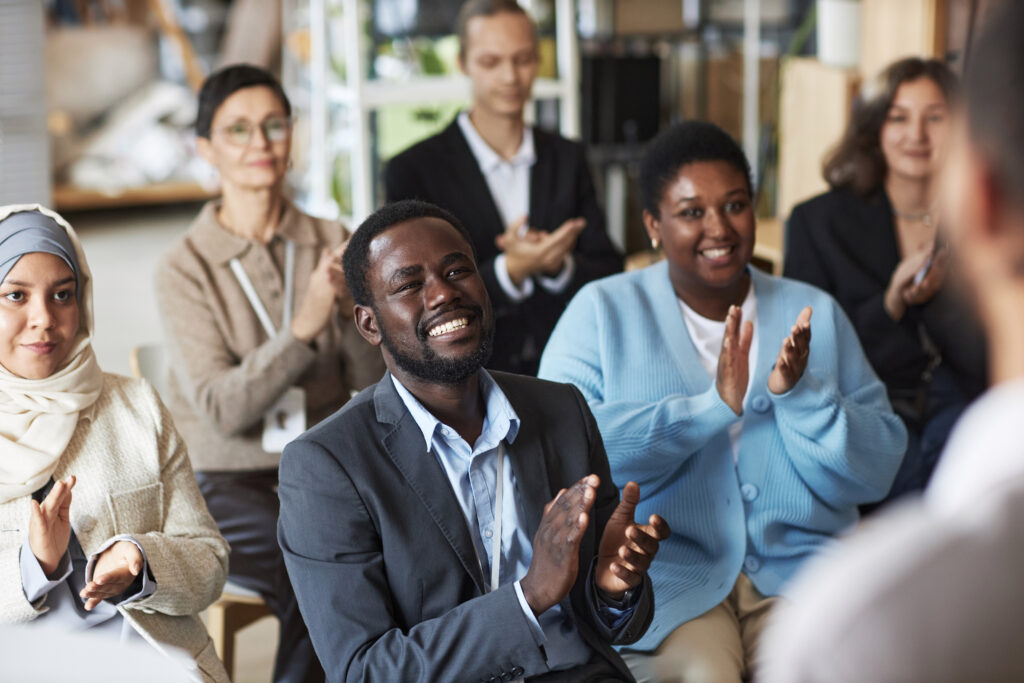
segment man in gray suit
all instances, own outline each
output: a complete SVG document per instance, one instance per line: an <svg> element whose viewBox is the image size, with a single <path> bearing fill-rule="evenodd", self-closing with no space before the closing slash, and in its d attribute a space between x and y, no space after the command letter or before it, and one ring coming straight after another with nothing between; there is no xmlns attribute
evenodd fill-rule
<svg viewBox="0 0 1024 683"><path fill-rule="evenodd" d="M1024 578L1024 439L1020 428L1024 412L1024 40L1024 2L1007 2L990 16L967 62L964 111L960 115L942 195L943 214L953 255L987 333L991 387L966 411L953 431L934 477L922 498L874 518L817 565L811 565L764 637L762 683L927 681L931 683L1024 680Z"/></svg>
<svg viewBox="0 0 1024 683"><path fill-rule="evenodd" d="M503 681L528 677L545 681L633 681L611 644L634 642L645 632L653 614L653 594L646 570L670 529L657 514L640 526L632 519L639 492L635 483L626 484L620 503L596 424L580 393L572 386L483 370L493 338L493 315L467 232L449 212L420 201L405 201L386 206L364 222L352 238L344 258L345 276L354 298L357 327L370 343L381 346L388 370L383 379L285 449L281 463L279 537L289 573L318 655L331 681Z"/></svg>

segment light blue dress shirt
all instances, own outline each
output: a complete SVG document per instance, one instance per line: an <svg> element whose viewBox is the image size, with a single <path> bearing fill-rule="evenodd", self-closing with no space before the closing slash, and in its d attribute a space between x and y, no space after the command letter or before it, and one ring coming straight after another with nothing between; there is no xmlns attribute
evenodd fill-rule
<svg viewBox="0 0 1024 683"><path fill-rule="evenodd" d="M498 446L504 440L502 530L499 584L513 583L522 609L532 626L539 645L543 647L550 670L562 670L585 664L593 652L579 634L566 600L536 617L526 601L520 583L532 562L532 539L527 535L526 522L515 474L507 451L515 441L520 421L513 407L491 376L481 368L479 372L480 389L486 408L482 432L472 448L454 429L438 420L392 375L395 388L423 435L428 450L436 456L450 482L470 528L477 531L471 534L483 577L489 577L495 520L494 513L496 489ZM627 621L633 609L620 610L600 603L591 589L587 597L595 601L598 612L609 628L615 629Z"/></svg>

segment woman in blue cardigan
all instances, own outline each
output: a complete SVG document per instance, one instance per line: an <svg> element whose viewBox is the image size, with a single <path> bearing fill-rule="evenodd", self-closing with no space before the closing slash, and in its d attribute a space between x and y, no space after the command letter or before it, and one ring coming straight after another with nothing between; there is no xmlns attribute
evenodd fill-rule
<svg viewBox="0 0 1024 683"><path fill-rule="evenodd" d="M561 317L541 360L540 377L578 385L597 419L616 481L636 480L647 495L636 511L641 518L658 511L673 528L650 572L658 599L652 627L625 657L639 680L741 681L753 670L758 634L772 604L801 564L837 533L858 522L858 505L883 498L891 485L906 445L906 431L890 407L885 388L869 366L849 320L829 295L807 284L767 276L749 265L756 237L749 164L735 141L714 124L687 121L662 133L649 147L641 169L645 225L654 246L663 245L667 260L646 269L600 279L581 290Z"/></svg>

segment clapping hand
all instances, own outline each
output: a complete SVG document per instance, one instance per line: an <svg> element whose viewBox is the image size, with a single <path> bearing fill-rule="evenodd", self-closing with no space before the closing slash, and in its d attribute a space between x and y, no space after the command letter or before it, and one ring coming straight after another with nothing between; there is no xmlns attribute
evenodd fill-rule
<svg viewBox="0 0 1024 683"><path fill-rule="evenodd" d="M624 487L621 500L606 525L601 539L595 574L595 583L604 594L615 600L620 600L625 592L639 585L658 551L660 541L667 539L671 532L666 521L657 514L651 514L646 525L639 525L634 522L634 512L640 496L638 484L631 481Z"/></svg>
<svg viewBox="0 0 1024 683"><path fill-rule="evenodd" d="M791 329L790 335L784 340L772 372L769 377L768 384L770 391L775 394L782 394L791 390L803 375L809 359L811 332L810 322L812 314L812 308L808 306L801 311L795 324Z"/></svg>
<svg viewBox="0 0 1024 683"><path fill-rule="evenodd" d="M539 615L562 600L570 591L576 580L579 568L579 547L588 524L590 510L594 504L599 478L592 474L581 479L568 489L563 489L545 506L543 516L533 541L533 556L529 569L520 583L525 599L535 614Z"/></svg>
<svg viewBox="0 0 1024 683"><path fill-rule="evenodd" d="M742 322L742 310L736 306L731 306L727 315L725 331L717 367L716 386L720 397L733 411L736 415L741 415L749 378L749 356L753 334L753 325L751 321Z"/></svg>
<svg viewBox="0 0 1024 683"><path fill-rule="evenodd" d="M76 482L76 476L71 476L67 481L61 480L56 482L42 504L33 499L29 527L29 546L47 577L51 577L59 566L61 560L67 551L71 531L69 510L72 499L72 490Z"/></svg>
<svg viewBox="0 0 1024 683"><path fill-rule="evenodd" d="M527 217L523 216L509 225L505 232L495 239L495 245L504 252L509 276L515 284L519 285L527 278L537 273L555 277L564 266L566 257L574 248L579 235L586 226L586 220L582 218L574 218L566 221L558 228L550 233L542 231L527 229L526 224Z"/></svg>
<svg viewBox="0 0 1024 683"><path fill-rule="evenodd" d="M943 287L949 263L949 250L945 247L936 250L930 245L904 258L898 265L891 277L883 299L884 309L895 322L901 320L908 307L925 304ZM924 271L923 278L917 275Z"/></svg>
<svg viewBox="0 0 1024 683"><path fill-rule="evenodd" d="M85 609L90 611L103 600L112 598L124 593L135 580L143 569L143 557L137 545L130 541L118 541L103 551L95 565L92 580L80 591L80 597L86 600Z"/></svg>

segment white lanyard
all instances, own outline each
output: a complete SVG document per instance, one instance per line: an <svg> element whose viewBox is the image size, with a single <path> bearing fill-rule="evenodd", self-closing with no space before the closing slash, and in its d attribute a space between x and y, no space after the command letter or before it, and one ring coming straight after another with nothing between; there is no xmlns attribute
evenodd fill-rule
<svg viewBox="0 0 1024 683"><path fill-rule="evenodd" d="M258 319L269 337L274 337L276 333L273 323L265 307L259 298L249 278L237 257L230 260L230 267ZM284 296L282 322L282 330L290 327L292 311L292 304L294 284L294 243L290 240L285 240Z"/></svg>
<svg viewBox="0 0 1024 683"><path fill-rule="evenodd" d="M498 449L498 459L494 518L495 519L492 542L491 575L491 591L497 590L499 586L501 550L503 491L503 467L504 455L503 442L499 442Z"/></svg>

